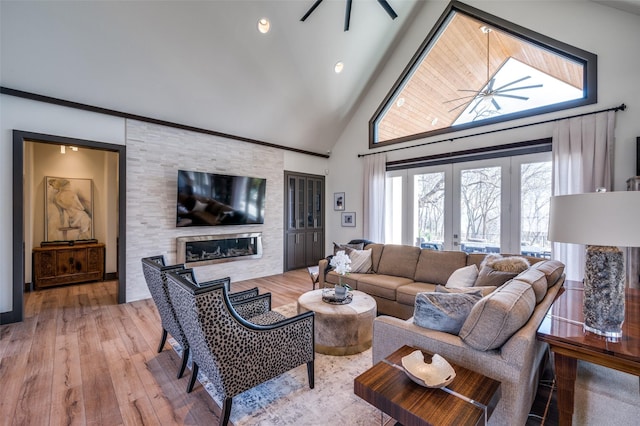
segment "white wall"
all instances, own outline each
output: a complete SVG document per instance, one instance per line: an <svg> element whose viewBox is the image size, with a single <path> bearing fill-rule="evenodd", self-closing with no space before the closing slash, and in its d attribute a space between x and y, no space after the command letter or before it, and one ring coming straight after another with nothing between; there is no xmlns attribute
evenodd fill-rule
<svg viewBox="0 0 640 426"><path fill-rule="evenodd" d="M586 1L471 1L467 4L532 30L598 55L598 103L590 106L459 132L450 136L456 136L528 123L613 107L626 103L627 111L617 113L614 182L615 190L626 190L625 180L635 174L635 138L640 135L640 85L638 81L640 66L640 49L636 48L640 36L640 16ZM339 214L327 206L327 222L328 228L326 250L330 253L332 241L342 242L362 237L363 191L363 160L356 155L371 152L380 152L390 148L411 146L426 142L445 139L449 134L372 150L368 150L368 122L449 2L428 2L420 11L412 26L380 72L351 121L332 150L329 167L331 171L327 180L328 193L346 191L347 211L357 212L357 228L341 228ZM405 149L387 154L387 160L396 160L548 137L552 135L553 124L546 124L420 147Z"/></svg>

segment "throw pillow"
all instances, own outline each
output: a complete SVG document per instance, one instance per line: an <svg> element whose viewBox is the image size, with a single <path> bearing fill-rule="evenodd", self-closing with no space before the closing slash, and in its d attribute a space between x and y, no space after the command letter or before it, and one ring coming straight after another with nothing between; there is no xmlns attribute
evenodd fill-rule
<svg viewBox="0 0 640 426"><path fill-rule="evenodd" d="M435 290L436 292L445 293L474 293L480 291L483 297L491 293L498 288L495 286L488 286L476 287L478 286L470 287L462 287L458 288L454 287L447 287L440 285L436 285Z"/></svg>
<svg viewBox="0 0 640 426"><path fill-rule="evenodd" d="M371 272L372 264L371 255L372 249L363 250L359 250L348 248L346 250L347 254L351 260L351 273L367 273Z"/></svg>
<svg viewBox="0 0 640 426"><path fill-rule="evenodd" d="M499 348L516 332L526 324L533 312L536 304L534 291L530 285L519 281L513 280L489 295L481 299L478 303L474 305L459 333L460 338L467 344L475 349L483 351Z"/></svg>
<svg viewBox="0 0 640 426"><path fill-rule="evenodd" d="M421 327L453 334L457 335L473 307L481 298L481 293L478 291L474 293L444 293L422 292L416 295L413 320L416 325Z"/></svg>
<svg viewBox="0 0 640 426"><path fill-rule="evenodd" d="M507 272L495 270L491 267L486 265L481 268L474 286L476 287L481 286L494 286L498 287L502 285L515 277L518 274L514 272Z"/></svg>
<svg viewBox="0 0 640 426"><path fill-rule="evenodd" d="M338 244L334 242L333 244L334 248L333 254L336 255L338 251L346 251L347 248L353 248L351 249L361 250L364 248L364 244L361 243L357 244Z"/></svg>
<svg viewBox="0 0 640 426"><path fill-rule="evenodd" d="M477 265L473 264L458 269L454 271L448 279L446 283L446 287L452 287L456 288L465 287L472 287L475 283L478 276L478 270Z"/></svg>
<svg viewBox="0 0 640 426"><path fill-rule="evenodd" d="M481 267L488 266L493 268L494 270L506 272L519 273L529 268L530 264L526 258L518 256L514 256L504 257L498 254L491 254L486 256L481 265Z"/></svg>

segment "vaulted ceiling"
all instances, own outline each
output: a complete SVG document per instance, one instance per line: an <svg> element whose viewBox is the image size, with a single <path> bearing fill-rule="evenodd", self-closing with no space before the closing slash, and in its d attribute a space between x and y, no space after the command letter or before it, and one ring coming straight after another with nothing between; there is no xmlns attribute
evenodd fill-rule
<svg viewBox="0 0 640 426"><path fill-rule="evenodd" d="M375 0L355 0L351 11L350 30L343 32L346 0L324 0L304 23L299 20L316 0L114 1L22 1L0 0L0 86L259 140L319 153L330 151L350 119L363 94L397 41L404 35L414 16L424 4L424 0L387 0L399 16L394 21ZM632 12L640 14L639 0L603 1ZM271 30L266 36L257 31L257 20L263 17L271 20ZM334 64L342 60L346 66L341 74L334 73Z"/></svg>
<svg viewBox="0 0 640 426"><path fill-rule="evenodd" d="M355 105L395 38L401 36L405 25L423 2L415 0L389 0L399 18L393 20L375 0L353 1L349 32L343 31L346 1L327 0L321 3L305 21L300 20L316 0L148 1L9 1L1 0L1 86L173 122L324 154L332 148L348 121ZM271 31L264 35L257 31L257 21L263 17L270 19ZM336 74L333 67L338 60L344 63L343 73Z"/></svg>

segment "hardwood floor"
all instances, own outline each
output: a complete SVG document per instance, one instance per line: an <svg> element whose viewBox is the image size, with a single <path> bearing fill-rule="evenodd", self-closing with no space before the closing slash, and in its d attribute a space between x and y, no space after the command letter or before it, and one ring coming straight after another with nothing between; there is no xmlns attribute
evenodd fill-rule
<svg viewBox="0 0 640 426"><path fill-rule="evenodd" d="M176 378L180 360L167 343L162 353L156 353L161 334L160 321L153 300L149 299L118 305L116 301L116 281L102 282L51 288L25 294L25 320L19 323L0 326L0 375L1 379L0 425L160 425L215 424L220 410L202 386L196 386L191 394L186 393L189 371L180 380ZM311 280L304 269L264 278L232 283L232 292L259 286L261 293L272 292L272 307L296 301L299 295L311 289Z"/></svg>
<svg viewBox="0 0 640 426"><path fill-rule="evenodd" d="M51 288L25 294L25 320L19 323L0 326L0 425L185 425L216 424L220 410L202 386L196 385L191 395L185 392L189 378L188 370L181 379L175 378L181 361L167 343L162 353L156 353L161 334L160 321L154 302L149 299L119 305L116 301L117 281L102 282ZM311 289L311 281L305 269L263 278L232 283L232 292L259 286L261 293L272 292L272 307L295 302L299 295ZM550 391L541 389L533 409L542 416L549 408ZM526 425L555 424L555 392L550 392L553 398L551 419L530 418Z"/></svg>

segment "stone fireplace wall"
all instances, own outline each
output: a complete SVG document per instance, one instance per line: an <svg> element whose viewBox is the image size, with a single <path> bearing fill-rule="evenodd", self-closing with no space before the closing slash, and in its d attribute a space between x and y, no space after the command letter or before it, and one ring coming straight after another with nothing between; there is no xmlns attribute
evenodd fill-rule
<svg viewBox="0 0 640 426"><path fill-rule="evenodd" d="M127 170L127 302L150 297L142 272L140 258L162 254L169 264L177 263L176 238L201 235L262 233L263 254L261 258L232 262L215 263L194 268L197 279L203 281L229 276L235 281L283 273L283 224L284 152L279 149L132 120L126 120ZM176 228L177 173L179 169L267 178L265 225L244 225ZM135 192L135 196L128 195Z"/></svg>

